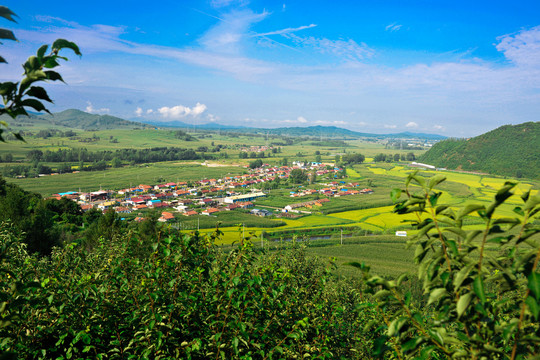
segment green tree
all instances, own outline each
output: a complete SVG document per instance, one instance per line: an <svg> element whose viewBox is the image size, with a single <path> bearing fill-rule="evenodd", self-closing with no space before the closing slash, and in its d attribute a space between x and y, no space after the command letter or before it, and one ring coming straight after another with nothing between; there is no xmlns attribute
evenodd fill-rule
<svg viewBox="0 0 540 360"><path fill-rule="evenodd" d="M256 159L258 160L251 161L249 164L250 169L260 168L263 164L262 160L260 159Z"/></svg>
<svg viewBox="0 0 540 360"><path fill-rule="evenodd" d="M306 182L308 177L306 173L301 169L292 169L289 175L289 181L292 183L297 184Z"/></svg>
<svg viewBox="0 0 540 360"><path fill-rule="evenodd" d="M377 162L382 162L386 161L386 155L382 153L377 154L374 158L374 161Z"/></svg>
<svg viewBox="0 0 540 360"><path fill-rule="evenodd" d="M360 164L364 162L365 160L365 156L361 154L354 153L350 153L343 156L342 159L345 164Z"/></svg>
<svg viewBox="0 0 540 360"><path fill-rule="evenodd" d="M114 157L111 162L113 168L118 168L122 166L122 162L118 157Z"/></svg>

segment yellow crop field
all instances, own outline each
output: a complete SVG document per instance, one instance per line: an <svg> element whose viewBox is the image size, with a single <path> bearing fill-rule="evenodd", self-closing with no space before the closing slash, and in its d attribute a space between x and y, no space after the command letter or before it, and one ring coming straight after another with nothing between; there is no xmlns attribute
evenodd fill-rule
<svg viewBox="0 0 540 360"><path fill-rule="evenodd" d="M359 173L354 170L355 169L348 168L347 171L347 175L349 178L349 180L353 181L359 179L363 178L362 177Z"/></svg>
<svg viewBox="0 0 540 360"><path fill-rule="evenodd" d="M376 167L371 167L372 166L368 167L368 169L375 174L380 175L386 175L388 170L380 168Z"/></svg>

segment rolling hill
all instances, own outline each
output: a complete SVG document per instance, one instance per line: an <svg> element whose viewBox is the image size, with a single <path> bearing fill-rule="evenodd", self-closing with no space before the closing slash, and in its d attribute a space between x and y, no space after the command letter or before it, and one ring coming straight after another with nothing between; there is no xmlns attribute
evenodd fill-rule
<svg viewBox="0 0 540 360"><path fill-rule="evenodd" d="M74 109L70 109L56 113L52 115L46 114L32 114L28 117L22 116L14 120L7 117L5 119L13 126L28 124L33 123L50 126L52 128L65 128L89 130L127 129L140 128L148 128L152 127L151 125L125 120L114 116L106 115L91 114L86 112Z"/></svg>
<svg viewBox="0 0 540 360"><path fill-rule="evenodd" d="M420 157L419 161L450 169L484 172L494 174L506 176L531 178L536 179L540 178L540 122L528 122L517 125L506 125L476 137L468 139L448 139L437 143L427 152Z"/></svg>

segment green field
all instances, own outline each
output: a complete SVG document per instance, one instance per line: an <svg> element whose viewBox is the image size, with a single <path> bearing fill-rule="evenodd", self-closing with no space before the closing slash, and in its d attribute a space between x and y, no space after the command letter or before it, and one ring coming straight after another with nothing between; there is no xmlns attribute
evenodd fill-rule
<svg viewBox="0 0 540 360"><path fill-rule="evenodd" d="M200 164L172 162L146 164L98 171L53 175L38 178L16 179L8 179L26 190L40 193L46 196L59 192L72 191L97 191L100 187L108 189L120 189L141 184L155 184L159 182L165 182L192 181L207 178L216 178L241 174L244 169L236 166L213 167L201 166Z"/></svg>

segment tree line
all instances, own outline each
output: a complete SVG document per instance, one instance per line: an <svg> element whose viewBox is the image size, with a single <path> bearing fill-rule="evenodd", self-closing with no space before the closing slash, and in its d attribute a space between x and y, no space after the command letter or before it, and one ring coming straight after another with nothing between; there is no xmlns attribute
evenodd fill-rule
<svg viewBox="0 0 540 360"><path fill-rule="evenodd" d="M49 174L54 172L63 173L71 172L73 167L69 164L76 164L78 171L93 171L104 170L110 167L116 168L122 166L125 162L132 165L139 164L168 161L189 160L212 160L218 157L223 158L228 158L227 152L220 153L221 145L219 145L214 148L209 149L208 147L202 146L195 150L191 149L174 147L158 147L143 149L120 149L113 151L108 150L92 152L84 148L72 149L60 149L56 151L50 151L32 150L28 152L26 158L32 165L15 165L1 167L2 175L6 177L15 177L19 176L28 177L34 177L40 174ZM4 161L9 162L13 161L13 156L9 154L4 156ZM59 163L59 165L54 169L42 162L51 163Z"/></svg>
<svg viewBox="0 0 540 360"><path fill-rule="evenodd" d="M202 154L198 154L195 150L191 149L175 147L152 147L154 148L134 149L124 149L97 151L93 152L83 148L60 149L56 151L52 151L48 150L44 152L40 150L32 150L28 152L26 157L28 161L57 162L77 162L81 161L85 162L108 161L117 158L122 161L133 163L142 163L181 160L195 160L204 158Z"/></svg>

